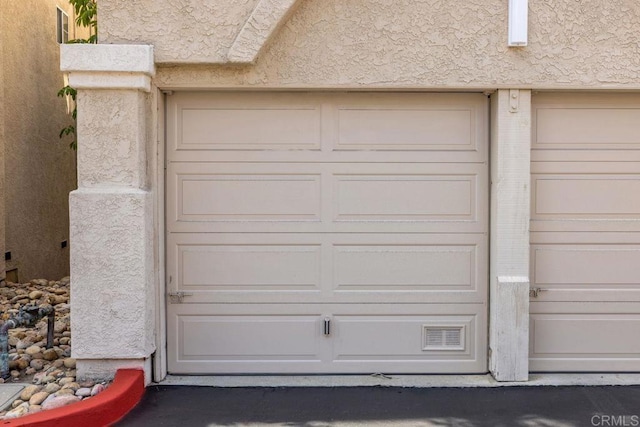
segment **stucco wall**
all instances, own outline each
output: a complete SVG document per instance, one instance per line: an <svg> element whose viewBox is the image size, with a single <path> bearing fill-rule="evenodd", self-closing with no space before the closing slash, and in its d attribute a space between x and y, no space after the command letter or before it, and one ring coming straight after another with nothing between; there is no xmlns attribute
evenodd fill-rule
<svg viewBox="0 0 640 427"><path fill-rule="evenodd" d="M623 0L565 0L561 1L529 0L529 47L507 48L507 0L471 0L463 2L443 2L439 0L299 0L301 4L260 55L255 66L197 66L161 68L157 81L163 86L213 86L367 87L448 88L525 87L543 88L608 87L640 88L640 57L637 52L640 39L640 3ZM143 43L154 44L157 63L225 63L228 50L253 8L255 1L220 0L203 2L168 0L100 0L100 38L104 43Z"/></svg>
<svg viewBox="0 0 640 427"><path fill-rule="evenodd" d="M101 43L153 44L155 57L158 62L196 62L203 63L224 61L228 50L247 17L259 0L146 0L133 2L129 0L99 0L99 39Z"/></svg>
<svg viewBox="0 0 640 427"><path fill-rule="evenodd" d="M5 169L5 189L4 193L6 236L4 251L11 251L13 259L6 264L7 269L18 268L19 280L27 280L38 277L56 279L69 274L68 247L62 250L61 242L68 239L68 192L75 188L75 154L68 146L68 141L62 142L58 137L61 128L70 122L65 101L57 96L57 92L63 85L63 78L59 68L59 46L56 40L56 6L59 5L69 13L70 21L74 18L67 2L52 0L26 0L21 2L2 1L2 43L4 51L2 55L2 81L4 112L0 117L5 129L4 137ZM74 37L72 24L70 26L70 38Z"/></svg>
<svg viewBox="0 0 640 427"><path fill-rule="evenodd" d="M0 280L5 279L5 263L4 259L5 247L5 220L4 205L5 193L4 180L5 182L4 173L5 144L4 129L4 110L5 106L4 93L4 68L3 64L4 52L4 34L6 26L6 16L4 8L0 6Z"/></svg>

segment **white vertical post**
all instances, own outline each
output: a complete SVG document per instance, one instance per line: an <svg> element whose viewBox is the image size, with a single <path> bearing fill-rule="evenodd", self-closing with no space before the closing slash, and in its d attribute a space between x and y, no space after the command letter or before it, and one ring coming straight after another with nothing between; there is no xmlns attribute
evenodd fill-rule
<svg viewBox="0 0 640 427"><path fill-rule="evenodd" d="M509 0L508 23L508 46L526 46L528 42L528 0Z"/></svg>
<svg viewBox="0 0 640 427"><path fill-rule="evenodd" d="M531 92L527 90L500 90L491 96L492 112L491 162L491 193L490 296L490 370L497 381L528 381L529 303L529 235L530 205L530 155L531 133Z"/></svg>

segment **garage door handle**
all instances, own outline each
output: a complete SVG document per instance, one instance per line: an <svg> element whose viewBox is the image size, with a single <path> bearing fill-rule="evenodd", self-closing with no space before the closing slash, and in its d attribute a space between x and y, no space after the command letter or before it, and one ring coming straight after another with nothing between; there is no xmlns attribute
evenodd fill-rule
<svg viewBox="0 0 640 427"><path fill-rule="evenodd" d="M331 326L330 322L332 321L328 317L324 319L324 325L323 332L325 336L326 336L330 335L331 331Z"/></svg>
<svg viewBox="0 0 640 427"><path fill-rule="evenodd" d="M194 294L187 292L179 291L177 292L171 292L168 294L172 303L182 303L185 296L191 296Z"/></svg>
<svg viewBox="0 0 640 427"><path fill-rule="evenodd" d="M546 291L548 289L538 288L531 288L529 291L529 296L535 298L537 298L540 292Z"/></svg>

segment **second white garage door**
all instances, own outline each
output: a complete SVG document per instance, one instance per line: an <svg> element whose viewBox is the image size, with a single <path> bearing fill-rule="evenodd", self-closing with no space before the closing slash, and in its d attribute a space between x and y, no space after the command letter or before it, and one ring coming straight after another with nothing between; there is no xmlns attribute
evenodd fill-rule
<svg viewBox="0 0 640 427"><path fill-rule="evenodd" d="M533 98L531 264L532 287L541 290L531 300L530 335L530 370L535 371L640 371L640 95L627 94L540 93Z"/></svg>
<svg viewBox="0 0 640 427"><path fill-rule="evenodd" d="M169 372L176 373L361 373L384 372L427 373L448 372L467 373L486 372L487 324L487 98L479 94L177 93L168 97L167 134L167 239L168 291L175 294L168 307Z"/></svg>

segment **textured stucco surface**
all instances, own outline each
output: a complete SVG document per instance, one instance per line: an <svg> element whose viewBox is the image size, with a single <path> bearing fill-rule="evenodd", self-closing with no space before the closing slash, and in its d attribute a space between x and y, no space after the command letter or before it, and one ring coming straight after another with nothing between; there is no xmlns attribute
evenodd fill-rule
<svg viewBox="0 0 640 427"><path fill-rule="evenodd" d="M26 280L38 277L56 279L69 274L68 247L62 250L61 242L68 239L68 193L75 188L75 154L68 146L69 141L61 141L58 137L61 128L70 123L65 100L56 96L63 83L63 77L59 69L59 46L56 40L56 5L66 10L72 20L71 9L65 1L29 0L14 2L2 0L0 4L2 11L0 26L2 79L0 85L3 106L0 118L4 128L4 136L0 143L4 148L4 175L5 185L3 193L6 231L4 251L12 251L12 260L6 264L7 269L18 268L19 279ZM74 37L72 24L69 37ZM38 23L38 30L34 32L34 23Z"/></svg>
<svg viewBox="0 0 640 427"><path fill-rule="evenodd" d="M122 359L116 360L94 359L85 359L83 360L77 360L76 365L77 378L82 379L90 378L102 381L113 379L115 372L119 369L138 369L149 373L151 369L150 363L150 359ZM150 377L145 376L145 385L150 384Z"/></svg>
<svg viewBox="0 0 640 427"><path fill-rule="evenodd" d="M524 48L507 48L507 0L472 0L452 3L439 0L300 0L301 4L263 50L254 66L237 67L188 66L159 69L158 84L163 87L241 86L276 87L482 88L489 87L577 88L604 87L640 88L640 59L638 44L640 40L640 2L589 0L553 2L548 0L529 0L529 46ZM205 3L202 7L175 0L144 0L133 2L121 0L101 0L101 38L106 43L149 43L155 45L158 63L224 63L229 49L256 2L228 0Z"/></svg>
<svg viewBox="0 0 640 427"><path fill-rule="evenodd" d="M133 44L154 44L157 62L205 62L224 60L230 47L258 0L168 0L164 1L148 0L142 1L118 0L105 2L101 0L99 7L100 22L99 31L99 38L102 43Z"/></svg>
<svg viewBox="0 0 640 427"><path fill-rule="evenodd" d="M301 0L260 0L240 31L229 50L227 57L228 61L234 63L242 63L246 64L255 62L261 49L265 46L268 40L274 35L281 25L285 23L290 14L294 11L296 6L300 4Z"/></svg>
<svg viewBox="0 0 640 427"><path fill-rule="evenodd" d="M99 57L106 51L100 45L88 50L72 45L63 49L63 57L80 58L77 63L70 61L70 82L79 73L87 77L88 85L78 90L78 189L70 194L72 252L71 257L72 293L72 329L74 336L73 356L78 360L78 375L98 377L114 373L117 368L131 365L142 366L150 379L149 358L155 348L157 258L155 226L156 195L150 187L150 171L156 168L148 164L148 155L153 152L150 139L158 134L151 130L149 117L153 117L151 102L153 96L141 90L134 84L138 77L149 78L148 55L127 59L132 69L124 79L122 68L107 70ZM111 82L119 81L119 89L109 89L98 76L103 76ZM117 57L117 48L108 50ZM131 49L123 47L124 56ZM98 56L87 63L87 57ZM78 55L81 49L87 56Z"/></svg>
<svg viewBox="0 0 640 427"><path fill-rule="evenodd" d="M106 90L102 91L93 91L88 95L80 90L78 97L78 128L84 130L78 139L78 187L115 186L130 186L138 188L146 187L145 125L144 107L145 100L143 95L136 91L123 91L117 92Z"/></svg>
<svg viewBox="0 0 640 427"><path fill-rule="evenodd" d="M122 72L129 73L141 73L153 76L155 67L154 66L153 47L148 45L121 45L117 46L102 44L98 45L86 44L73 44L71 45L62 45L61 49L60 70L67 72L76 71L105 72L118 73Z"/></svg>
<svg viewBox="0 0 640 427"><path fill-rule="evenodd" d="M137 189L107 190L80 189L71 193L70 201L71 213L71 233L74 239L72 250L72 284L71 301L73 312L71 327L74 335L73 356L78 359L127 359L148 357L153 350L153 312L155 301L153 287L148 285L152 279L153 258L152 249L153 228L152 211L153 203L149 192Z"/></svg>
<svg viewBox="0 0 640 427"><path fill-rule="evenodd" d="M4 64L2 58L4 58L4 36L6 15L4 7L0 7L0 280L5 279L5 260L4 256L5 252L5 172L4 168L5 150L4 111L5 107L4 92Z"/></svg>

